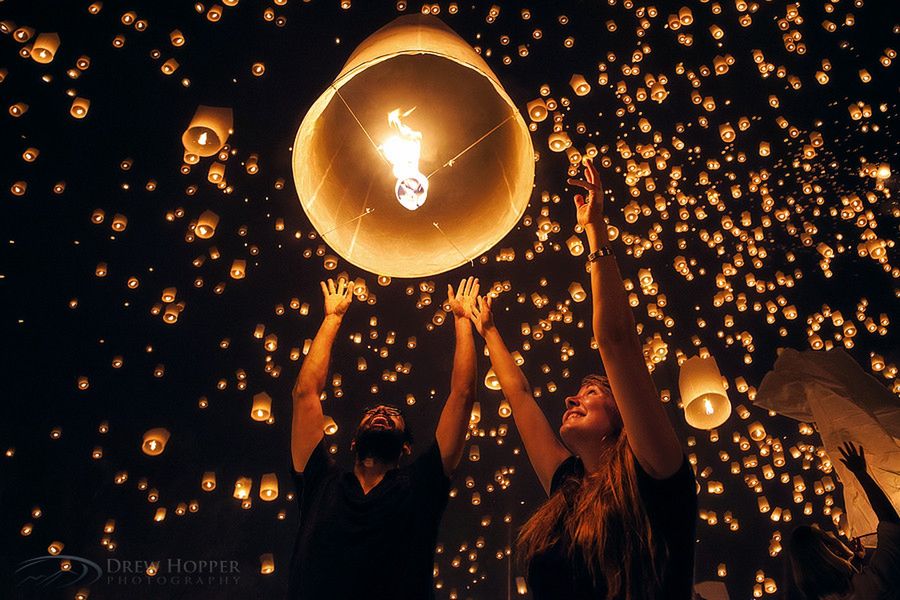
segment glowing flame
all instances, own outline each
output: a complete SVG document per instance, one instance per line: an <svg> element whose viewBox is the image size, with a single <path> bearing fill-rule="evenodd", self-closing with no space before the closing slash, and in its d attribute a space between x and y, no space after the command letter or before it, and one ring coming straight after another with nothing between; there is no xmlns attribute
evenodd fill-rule
<svg viewBox="0 0 900 600"><path fill-rule="evenodd" d="M707 416L708 415L712 415L714 412L714 408L712 404L708 398L704 398L703 402L704 410Z"/></svg>
<svg viewBox="0 0 900 600"><path fill-rule="evenodd" d="M400 110L396 109L388 114L388 123L399 133L388 138L380 148L384 156L392 164L392 171L397 180L395 190L396 197L399 203L409 210L414 210L423 205L427 197L428 187L428 178L419 171L419 164L422 134L402 123L401 119L410 115L415 108L401 114Z"/></svg>
<svg viewBox="0 0 900 600"><path fill-rule="evenodd" d="M207 131L203 131L198 137L198 143L201 145L206 145L208 141L208 133Z"/></svg>

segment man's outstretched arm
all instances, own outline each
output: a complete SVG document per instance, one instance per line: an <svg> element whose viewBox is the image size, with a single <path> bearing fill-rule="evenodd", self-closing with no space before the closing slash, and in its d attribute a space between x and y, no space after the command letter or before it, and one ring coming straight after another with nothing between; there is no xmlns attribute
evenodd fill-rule
<svg viewBox="0 0 900 600"><path fill-rule="evenodd" d="M329 370L331 350L343 318L352 300L352 295L348 283L341 278L336 285L332 279L321 283L324 298L325 316L307 355L303 363L292 393L293 405L291 448L293 467L296 472L303 472L310 456L323 437L324 418L320 398L325 387Z"/></svg>
<svg viewBox="0 0 900 600"><path fill-rule="evenodd" d="M459 464L464 450L466 433L475 396L476 359L475 347L470 318L472 302L479 292L479 284L477 279L470 277L461 282L456 293L448 285L448 300L454 316L456 343L450 391L439 420L435 436L440 452L445 474L450 477Z"/></svg>

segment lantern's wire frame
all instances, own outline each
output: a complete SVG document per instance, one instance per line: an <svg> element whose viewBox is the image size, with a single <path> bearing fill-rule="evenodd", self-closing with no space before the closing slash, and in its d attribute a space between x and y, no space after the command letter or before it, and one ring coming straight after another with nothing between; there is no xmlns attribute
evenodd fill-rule
<svg viewBox="0 0 900 600"><path fill-rule="evenodd" d="M429 181L436 173L445 168L453 166L455 162L465 154L514 118L515 114L513 113L485 133L464 149L426 176ZM390 163L380 147L369 133L349 104L344 98L338 88L332 83L331 87L370 142L377 153L386 163ZM442 230L436 221L431 224L442 234L445 239L457 252L464 260L474 267L474 259L467 257ZM375 208L367 207L363 213L341 224L322 234L323 236L374 212Z"/></svg>

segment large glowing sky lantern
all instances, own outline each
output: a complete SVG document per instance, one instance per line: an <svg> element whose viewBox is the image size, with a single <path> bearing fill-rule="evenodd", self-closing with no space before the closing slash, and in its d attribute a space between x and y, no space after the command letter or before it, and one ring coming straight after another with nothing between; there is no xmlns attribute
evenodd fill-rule
<svg viewBox="0 0 900 600"><path fill-rule="evenodd" d="M500 241L522 216L531 195L534 176L534 153L526 124L494 73L474 50L439 19L429 15L402 16L366 38L353 53L338 76L312 106L300 126L294 146L293 165L295 183L302 206L324 241L350 263L374 273L396 277L420 277L441 273L471 261Z"/></svg>

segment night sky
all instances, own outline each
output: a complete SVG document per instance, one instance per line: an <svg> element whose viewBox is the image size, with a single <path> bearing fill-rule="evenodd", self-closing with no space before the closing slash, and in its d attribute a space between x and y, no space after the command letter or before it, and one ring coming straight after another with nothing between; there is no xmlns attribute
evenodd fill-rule
<svg viewBox="0 0 900 600"><path fill-rule="evenodd" d="M341 428L329 438L339 462L350 466L350 440L363 407L382 401L408 404L408 420L424 450L449 389L453 326L431 324L449 284L471 274L496 291L495 318L509 346L526 357L523 368L553 424L583 375L602 370L591 344L590 302L572 302L569 283L589 284L583 260L566 249L575 221L567 177L568 157L548 147L554 116L534 125L535 189L522 219L494 249L447 273L384 285L343 258L332 272L322 262L327 250L300 205L292 176L292 146L301 120L361 41L397 16L419 12L423 3L323 0L233 1L223 6L177 1L104 2L96 15L87 1L0 0L0 203L0 311L4 413L0 427L0 597L72 598L83 585L61 578L44 588L22 583L22 561L47 555L51 542L64 542L62 554L97 563L105 573L89 587L91 598L270 598L284 595L298 518L290 476L290 390L301 364L304 341L313 337L323 315L319 281L342 272L364 279L375 303L354 302L335 346L331 371L343 375L322 406ZM673 31L668 22L683 4L610 1L496 2L500 16L489 18L492 2L431 3L444 21L483 55L529 123L526 105L535 98L555 99L560 126L581 153L595 145L622 274L635 283L635 318L647 350L665 341L664 359L652 365L657 388L671 392L666 407L700 483L695 581L723 581L732 598L752 598L759 570L778 585L768 597L793 597L785 551L770 553L773 540L805 522L833 528L826 497L811 490L826 474L819 455L805 472L787 450L803 443L812 455L821 441L790 419L769 415L734 386L737 376L757 387L782 346L808 350L815 336L847 351L897 394L898 228L896 127L898 19L889 2L688 2L694 21ZM511 420L496 413L501 394L481 382L490 364L478 339L480 420L470 430L481 460L462 459L442 526L435 578L437 598L482 599L516 597L515 533L544 497ZM678 360L697 354L701 346L718 360L735 411L715 435L689 427L678 404ZM225 190L206 180L213 157L185 166L181 137L199 104L234 108L234 132L227 141ZM159 581L170 561L237 561L237 572L199 583ZM113 565L160 561L158 577L109 581ZM57 32L61 42L51 63L29 58L29 45L43 32ZM814 514L805 516L780 474L803 474ZM144 432L159 426L172 434L161 456L148 456L141 449ZM191 224L206 209L221 217L212 239L195 239ZM252 395L265 391L272 397L272 424L250 419ZM163 322L161 293L173 286L184 305L175 323ZM758 495L793 514L791 523L775 522L757 509ZM769 435L743 452L735 441L756 420ZM258 496L261 475L277 473L280 495L269 503ZM241 476L253 479L252 505L244 508L231 492ZM647 75L666 80L662 102L642 97ZM761 473L780 442L787 461L770 480ZM583 74L593 89L579 97L568 84L573 74ZM658 293L639 289L638 269L651 269ZM542 213L560 227L540 241L537 222ZM279 339L274 351L253 335L260 324ZM75 97L91 100L83 120L69 115ZM247 277L235 280L228 272L235 259L247 260ZM834 310L856 325L855 337L832 321ZM274 555L275 573L260 574L260 555ZM725 74L713 74L715 56L734 59ZM215 471L216 490L201 489L203 474ZM249 155L258 154L259 173L244 169ZM169 76L160 67L172 57L180 66ZM724 494L708 493L707 481L722 482ZM719 135L725 122L735 129L733 142ZM111 229L117 214L128 218L124 231ZM512 261L497 260L501 248L515 249ZM626 222L632 199L644 212ZM689 277L675 267L679 255L688 261ZM177 28L186 41L176 48L169 36ZM421 290L431 285L433 302L424 306ZM34 29L30 39L16 40L21 27ZM21 102L28 108L20 117L8 109ZM60 563L41 562L45 577ZM545 335L522 334L523 322ZM369 164L346 164L342 170L374 168ZM745 482L755 474L763 492ZM840 485L830 496L841 505ZM650 302L663 314L647 315Z"/></svg>

